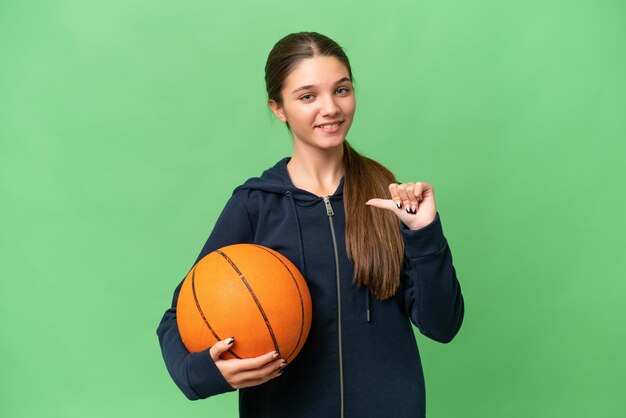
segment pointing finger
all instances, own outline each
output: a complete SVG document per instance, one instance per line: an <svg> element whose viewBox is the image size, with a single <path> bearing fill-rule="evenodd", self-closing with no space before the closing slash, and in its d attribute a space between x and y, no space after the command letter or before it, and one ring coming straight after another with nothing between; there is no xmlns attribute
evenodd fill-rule
<svg viewBox="0 0 626 418"><path fill-rule="evenodd" d="M394 211L398 209L397 204L392 200L388 199L384 199L374 198L374 199L367 200L366 205L375 207Z"/></svg>

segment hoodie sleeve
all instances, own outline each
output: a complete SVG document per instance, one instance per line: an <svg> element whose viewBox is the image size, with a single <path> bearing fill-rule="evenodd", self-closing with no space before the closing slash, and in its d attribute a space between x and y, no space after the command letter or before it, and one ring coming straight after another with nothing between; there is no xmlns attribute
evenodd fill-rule
<svg viewBox="0 0 626 418"><path fill-rule="evenodd" d="M176 308L179 292L182 285L182 280L174 292L171 307L166 310L157 329L157 333L159 340L163 357L168 371L174 381L187 398L191 400L203 399L213 395L235 390L225 380L210 356L209 349L203 351L191 353L186 349L181 339L176 318ZM253 242L253 229L247 210L241 202L233 196L228 202L217 221L214 228L195 263L214 250L224 246L238 243Z"/></svg>
<svg viewBox="0 0 626 418"><path fill-rule="evenodd" d="M462 323L464 314L464 302L460 287L452 261L451 251L444 236L439 215L438 213L432 223L418 230L410 230L402 223L401 232L404 240L406 260L403 273L405 306L412 322L418 327L421 333L438 342L447 343L451 341L457 333Z"/></svg>

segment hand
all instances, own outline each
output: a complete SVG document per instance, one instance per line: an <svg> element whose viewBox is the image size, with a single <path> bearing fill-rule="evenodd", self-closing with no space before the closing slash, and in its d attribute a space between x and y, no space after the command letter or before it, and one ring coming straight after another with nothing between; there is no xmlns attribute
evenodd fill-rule
<svg viewBox="0 0 626 418"><path fill-rule="evenodd" d="M414 183L413 182L399 184L395 183L390 184L389 188L391 199L384 199L376 198L368 200L365 204L372 206L393 211L406 226L412 230L416 230L428 225L435 219L437 213L433 187L429 184L421 182Z"/></svg>
<svg viewBox="0 0 626 418"><path fill-rule="evenodd" d="M287 363L278 357L278 352L271 352L255 358L245 359L234 359L224 360L220 358L221 354L231 348L235 338L231 338L217 342L210 350L210 355L221 373L230 386L236 389L259 385L282 374L283 369Z"/></svg>

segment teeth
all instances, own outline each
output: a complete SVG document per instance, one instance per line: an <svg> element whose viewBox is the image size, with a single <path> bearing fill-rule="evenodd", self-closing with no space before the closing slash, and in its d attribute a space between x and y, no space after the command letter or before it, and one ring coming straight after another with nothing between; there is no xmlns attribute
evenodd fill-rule
<svg viewBox="0 0 626 418"><path fill-rule="evenodd" d="M339 123L335 123L337 124L324 125L320 125L319 127L325 129L330 129L335 128L339 126Z"/></svg>

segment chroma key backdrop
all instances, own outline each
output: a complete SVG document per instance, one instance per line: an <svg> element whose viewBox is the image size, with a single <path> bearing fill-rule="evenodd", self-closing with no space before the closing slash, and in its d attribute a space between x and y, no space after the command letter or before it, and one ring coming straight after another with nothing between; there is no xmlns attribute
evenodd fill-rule
<svg viewBox="0 0 626 418"><path fill-rule="evenodd" d="M466 301L465 324L450 345L438 344L416 333L425 371L428 418L597 418L626 416L626 331L626 220L626 2L621 0L439 1L265 1L3 0L0 6L0 307L2 316L0 350L0 416L9 418L188 417L237 417L237 393L189 402L170 380L161 356L155 330L177 284L186 276L233 189L292 152L288 130L267 110L263 76L265 58L276 40L293 31L317 31L335 39L346 48L354 69L357 109L349 139L357 150L384 163L403 181L427 181L435 186L438 207Z"/></svg>

